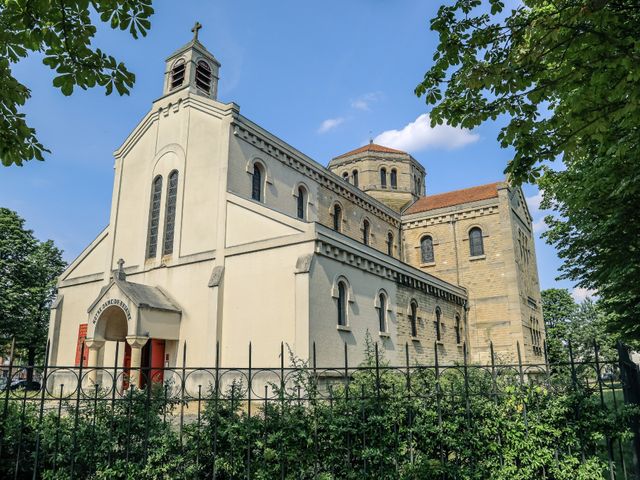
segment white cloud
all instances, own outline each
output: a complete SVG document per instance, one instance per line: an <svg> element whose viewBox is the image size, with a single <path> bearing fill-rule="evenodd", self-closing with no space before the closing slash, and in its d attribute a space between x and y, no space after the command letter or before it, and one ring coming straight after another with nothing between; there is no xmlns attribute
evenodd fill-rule
<svg viewBox="0 0 640 480"><path fill-rule="evenodd" d="M358 110L366 111L370 110L371 104L379 100L383 95L379 92L371 92L362 95L354 100L351 101L351 107Z"/></svg>
<svg viewBox="0 0 640 480"><path fill-rule="evenodd" d="M574 287L571 294L574 300L579 303L583 302L587 298L592 298L597 295L597 291L581 287Z"/></svg>
<svg viewBox="0 0 640 480"><path fill-rule="evenodd" d="M412 152L420 151L429 148L437 148L452 149L459 148L479 140L479 135L471 133L468 129L454 127L447 125L436 125L433 129L430 125L430 119L428 114L422 114L414 121L408 124L399 130L388 130L375 137L374 142L389 147Z"/></svg>
<svg viewBox="0 0 640 480"><path fill-rule="evenodd" d="M533 222L533 231L538 235L542 234L548 230L548 226L544 220L544 217Z"/></svg>
<svg viewBox="0 0 640 480"><path fill-rule="evenodd" d="M318 130L318 133L325 133L336 128L341 124L343 123L345 119L341 117L337 117L339 118L332 118L324 120L321 124Z"/></svg>
<svg viewBox="0 0 640 480"><path fill-rule="evenodd" d="M543 191L538 191L538 193L532 196L528 197L526 197L526 200L530 210L531 210L532 214L540 211L540 206L542 199L543 195Z"/></svg>

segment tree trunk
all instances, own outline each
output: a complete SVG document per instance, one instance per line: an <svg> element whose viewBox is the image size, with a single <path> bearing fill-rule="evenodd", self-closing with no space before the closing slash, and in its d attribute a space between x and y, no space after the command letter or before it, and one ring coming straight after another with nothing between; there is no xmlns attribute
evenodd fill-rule
<svg viewBox="0 0 640 480"><path fill-rule="evenodd" d="M33 379L34 367L36 354L35 347L29 345L27 352L27 384L29 385L32 383Z"/></svg>

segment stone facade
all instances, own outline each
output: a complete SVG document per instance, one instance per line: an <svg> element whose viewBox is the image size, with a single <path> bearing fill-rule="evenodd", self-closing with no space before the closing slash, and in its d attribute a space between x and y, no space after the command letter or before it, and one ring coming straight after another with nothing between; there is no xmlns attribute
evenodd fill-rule
<svg viewBox="0 0 640 480"><path fill-rule="evenodd" d="M520 190L501 183L484 199L431 207L431 197L423 197L425 170L410 154L372 144L334 159L327 169L240 114L238 105L216 100L219 62L195 39L168 58L164 92L115 154L114 184L110 223L66 270L58 282L59 296L51 311L50 332L52 364L67 365L79 362L82 340L89 347L88 366L108 365L118 352L117 364L136 370L144 361L161 362L162 366L212 366L219 360L223 366L245 367L251 341L253 365L270 366L277 364L281 341L287 344L293 354L307 360L313 351L325 366L340 366L346 344L352 366L361 361L367 335L379 342L390 362L404 364L407 350L411 362L433 363L436 347L442 363L462 362L465 343L471 359L485 363L490 340L499 354L514 357L516 341L521 344L526 361L540 359L540 300L530 218ZM469 228L481 227L485 252L482 258L469 258ZM431 234L436 258L429 265L420 262L420 238ZM343 215L337 232L333 230L335 205L339 204ZM386 189L380 182L383 167L387 175ZM358 185L354 185L353 171L357 169ZM116 341L127 346L117 351Z"/></svg>

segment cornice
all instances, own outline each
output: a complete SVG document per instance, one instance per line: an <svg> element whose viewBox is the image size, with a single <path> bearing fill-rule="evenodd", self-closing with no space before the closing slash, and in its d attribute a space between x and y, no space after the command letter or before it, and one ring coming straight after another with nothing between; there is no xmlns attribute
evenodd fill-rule
<svg viewBox="0 0 640 480"><path fill-rule="evenodd" d="M322 186L347 199L354 204L383 219L397 228L400 226L400 218L399 214L380 202L376 200L352 185L345 182L335 174L311 159L301 154L277 139L267 135L248 123L245 123L244 118L238 118L233 123L233 135L252 145L273 158L292 168L315 181Z"/></svg>
<svg viewBox="0 0 640 480"><path fill-rule="evenodd" d="M336 260L372 274L391 280L400 285L422 291L428 294L454 302L459 305L464 305L467 300L467 292L463 287L457 286L421 271L396 259L388 257L371 248L360 244L352 246L339 234L317 223L317 235L315 243L315 254Z"/></svg>
<svg viewBox="0 0 640 480"><path fill-rule="evenodd" d="M402 228L405 230L422 227L451 222L452 220L456 221L490 215L497 214L499 210L499 203L497 198L489 201L483 201L483 203L471 206L467 205L462 205L423 212L402 216Z"/></svg>

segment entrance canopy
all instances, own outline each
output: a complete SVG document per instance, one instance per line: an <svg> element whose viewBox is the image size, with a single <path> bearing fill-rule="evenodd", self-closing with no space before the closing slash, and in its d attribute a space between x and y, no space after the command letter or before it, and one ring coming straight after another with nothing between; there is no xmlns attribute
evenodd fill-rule
<svg viewBox="0 0 640 480"><path fill-rule="evenodd" d="M108 285L102 288L100 293L88 309L89 316L87 337L96 340L111 340L124 341L127 336L146 336L152 338L172 340L178 340L181 315L181 308L171 299L160 288L137 283L129 282L116 276Z"/></svg>

